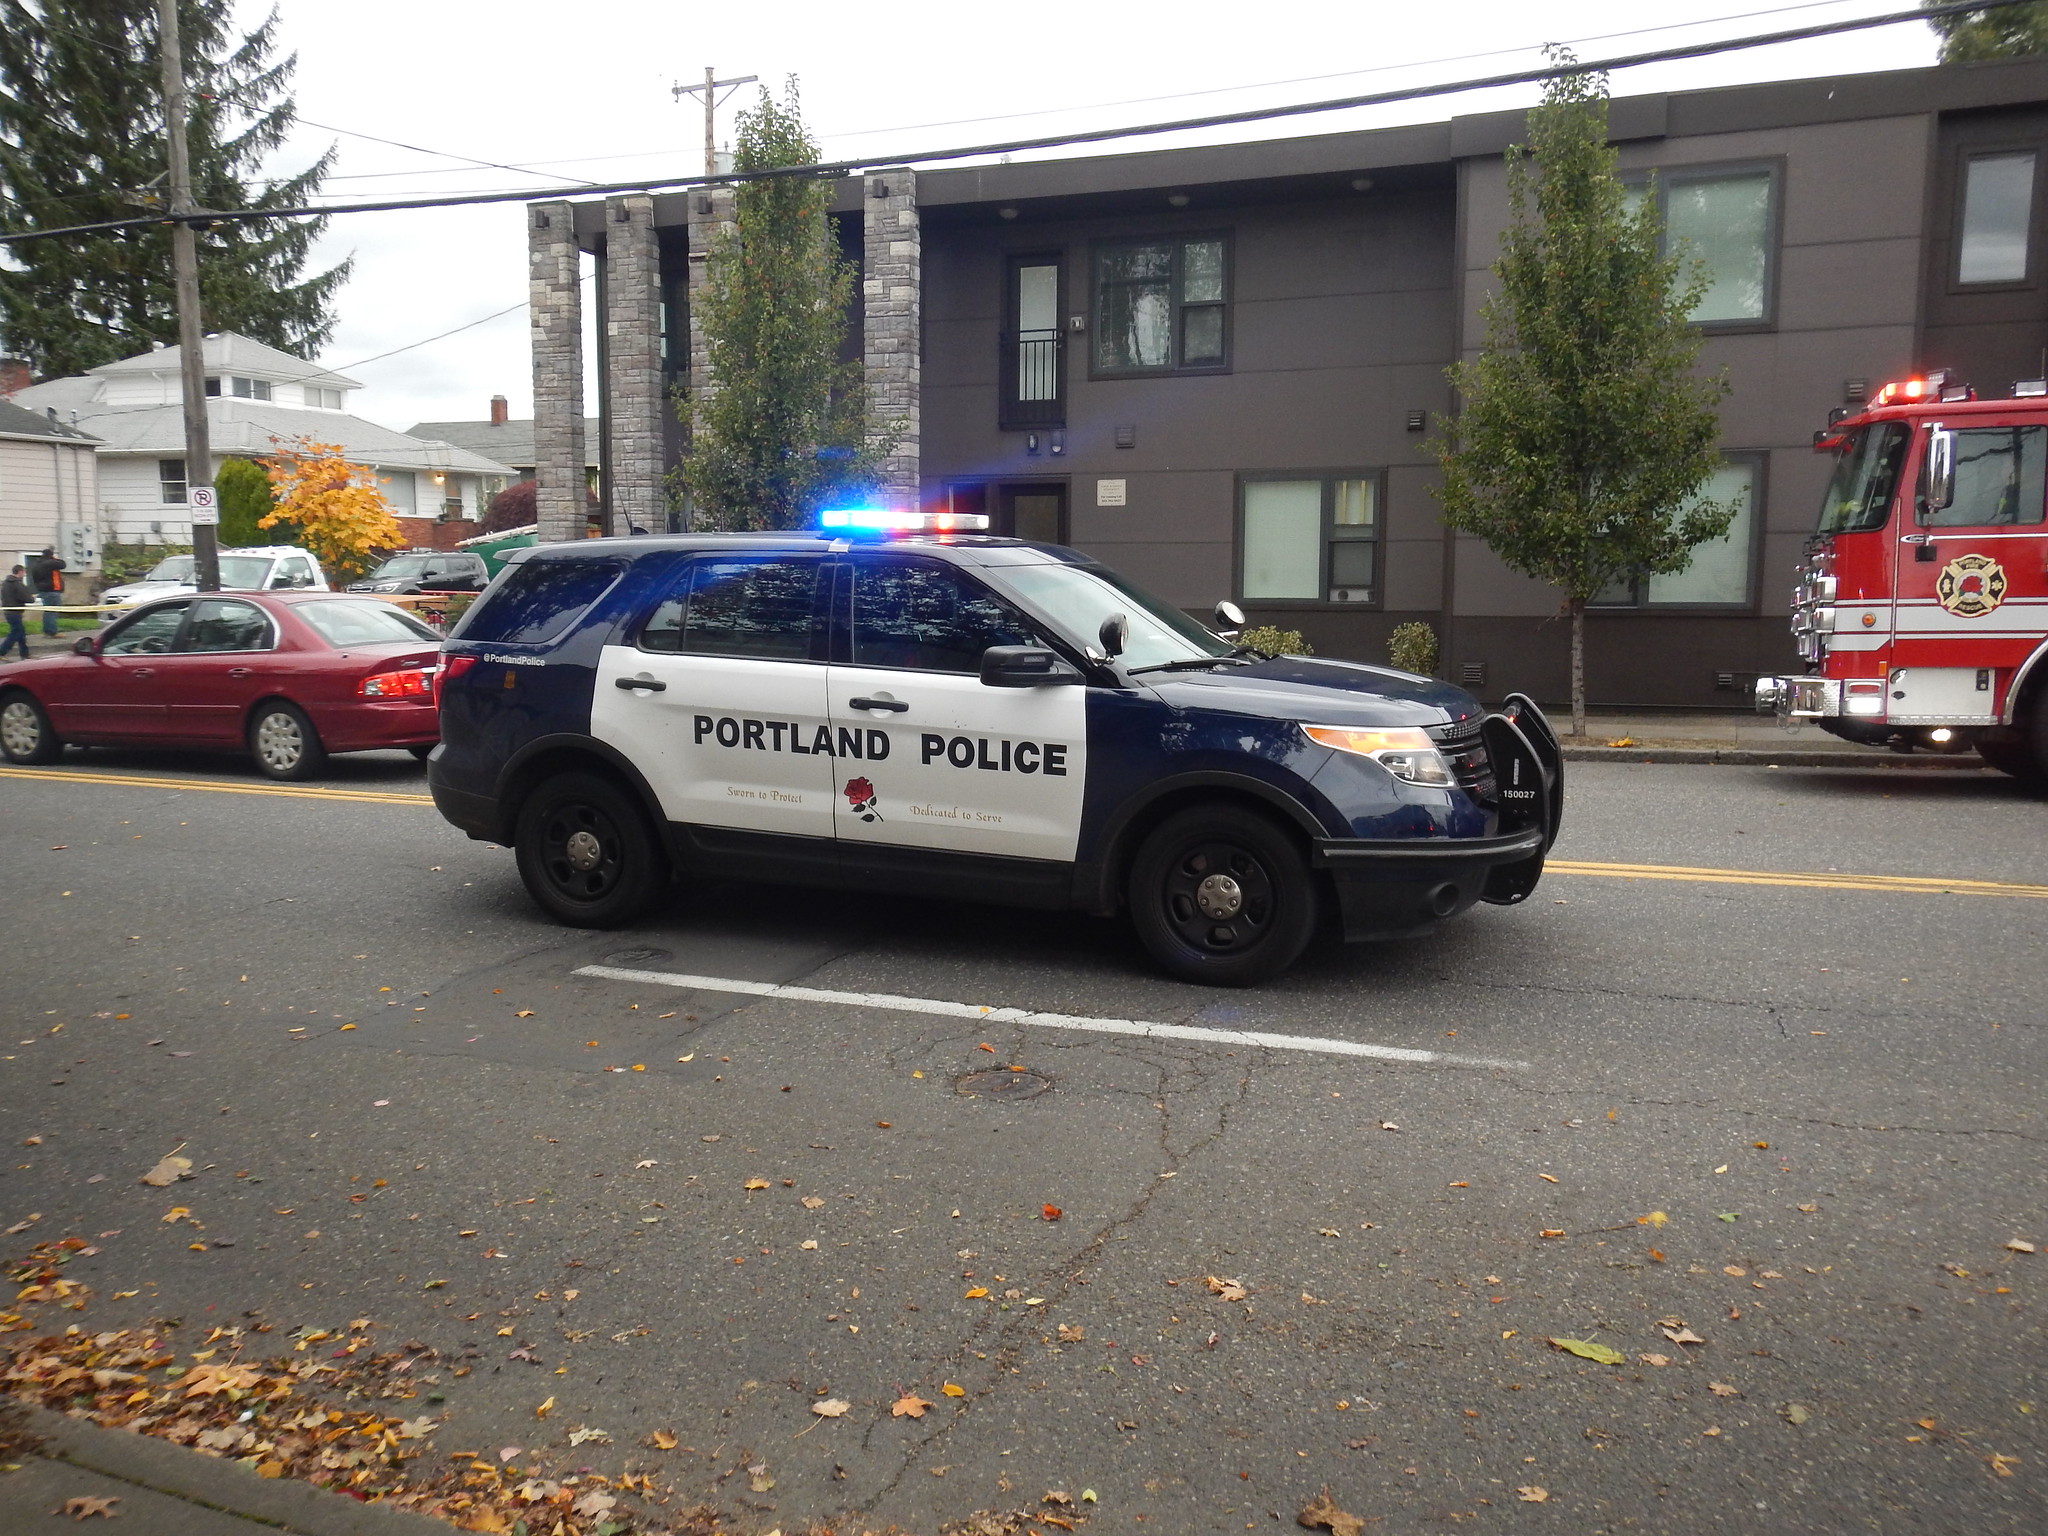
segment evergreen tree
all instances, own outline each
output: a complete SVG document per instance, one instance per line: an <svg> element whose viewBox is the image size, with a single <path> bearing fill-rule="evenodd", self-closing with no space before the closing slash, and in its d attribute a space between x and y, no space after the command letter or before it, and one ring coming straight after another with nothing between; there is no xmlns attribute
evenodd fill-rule
<svg viewBox="0 0 2048 1536"><path fill-rule="evenodd" d="M155 0L0 0L0 199L15 230L129 219L165 201L166 154ZM168 230L151 227L17 244L0 272L0 345L29 361L40 376L63 376L177 340ZM265 184L256 177L262 160L284 140L296 117L289 89L297 58L275 56L276 13L245 34L232 26L232 0L180 0L194 200L202 209L280 208L308 203L332 164L333 149L298 175ZM331 332L330 302L352 262L305 277L309 248L324 219L228 223L198 234L205 329L237 331L309 359Z"/></svg>
<svg viewBox="0 0 2048 1536"><path fill-rule="evenodd" d="M1717 406L1726 382L1694 373L1702 338L1686 319L1706 286L1701 267L1659 255L1660 231L1654 196L1630 212L1607 136L1607 81L1598 74L1574 74L1552 81L1529 117L1529 144L1508 151L1509 225L1493 270L1497 288L1481 308L1486 340L1479 358L1448 370L1461 399L1459 416L1445 423L1440 497L1449 527L1482 537L1511 568L1561 589L1570 623L1573 735L1585 734L1584 617L1587 603L1613 581L1684 570L1696 545L1726 534L1736 507L1695 499L1719 459Z"/></svg>
<svg viewBox="0 0 2048 1536"><path fill-rule="evenodd" d="M1929 18L1929 24L1941 37L1940 58L1941 63L1961 63L2039 55L2048 52L2048 4L2024 4L1982 12L1964 12ZM1930 6L1943 0L1923 0L1923 6Z"/></svg>
<svg viewBox="0 0 2048 1536"><path fill-rule="evenodd" d="M244 458L224 458L214 477L219 521L216 535L222 549L291 542L290 532L264 531L258 523L274 511L270 479L263 466Z"/></svg>
<svg viewBox="0 0 2048 1536"><path fill-rule="evenodd" d="M705 286L691 297L709 344L709 380L693 382L686 404L692 443L679 473L692 498L696 526L739 530L800 527L828 500L867 494L875 485L877 461L891 444L873 421L860 364L841 360L855 273L838 251L830 219L831 181L806 176L743 182L736 188L734 226L709 251ZM739 114L734 165L741 171L813 163L820 155L803 124L793 79L781 104L764 89L756 106Z"/></svg>

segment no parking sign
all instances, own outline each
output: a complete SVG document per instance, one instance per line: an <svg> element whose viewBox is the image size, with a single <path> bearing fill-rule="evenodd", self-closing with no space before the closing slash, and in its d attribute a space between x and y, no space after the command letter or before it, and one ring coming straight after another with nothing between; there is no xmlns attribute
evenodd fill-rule
<svg viewBox="0 0 2048 1536"><path fill-rule="evenodd" d="M195 526L217 525L219 520L215 489L209 485L197 485L189 487L187 500L190 522Z"/></svg>

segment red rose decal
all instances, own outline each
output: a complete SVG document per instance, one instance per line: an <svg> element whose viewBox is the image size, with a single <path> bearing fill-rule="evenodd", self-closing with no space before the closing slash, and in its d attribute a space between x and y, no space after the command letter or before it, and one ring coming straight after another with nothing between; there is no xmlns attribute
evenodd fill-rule
<svg viewBox="0 0 2048 1536"><path fill-rule="evenodd" d="M877 807L877 796L874 787L866 777L854 777L847 782L843 791L854 815L866 822L879 822L883 819Z"/></svg>

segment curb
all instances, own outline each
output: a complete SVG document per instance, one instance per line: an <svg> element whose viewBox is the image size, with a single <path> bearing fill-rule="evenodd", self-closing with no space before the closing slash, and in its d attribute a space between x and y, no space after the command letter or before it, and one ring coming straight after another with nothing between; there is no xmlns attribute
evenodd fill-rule
<svg viewBox="0 0 2048 1536"><path fill-rule="evenodd" d="M1650 764L1697 764L1779 767L1836 767L1856 769L1918 769L1975 770L1987 767L1975 752L1948 754L1896 753L1847 749L1790 749L1780 752L1743 748L1663 748L1648 746L1621 748L1562 745L1562 757L1568 761L1602 761Z"/></svg>
<svg viewBox="0 0 2048 1536"><path fill-rule="evenodd" d="M208 1456L167 1441L120 1429L112 1429L34 1405L19 1404L29 1432L41 1442L35 1453L48 1460L65 1462L125 1482L274 1527L293 1536L446 1536L451 1527L430 1517L392 1507L365 1503L297 1481L261 1478L239 1462Z"/></svg>

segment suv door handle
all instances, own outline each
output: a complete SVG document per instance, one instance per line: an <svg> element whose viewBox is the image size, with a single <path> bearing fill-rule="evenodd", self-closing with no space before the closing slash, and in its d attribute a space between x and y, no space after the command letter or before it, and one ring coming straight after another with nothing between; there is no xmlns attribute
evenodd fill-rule
<svg viewBox="0 0 2048 1536"><path fill-rule="evenodd" d="M905 712L911 706L906 702L890 699L861 697L849 700L849 708L890 712Z"/></svg>
<svg viewBox="0 0 2048 1536"><path fill-rule="evenodd" d="M620 677L615 680L615 687L624 690L637 690L642 689L652 692L666 691L666 683L658 680L639 678Z"/></svg>

